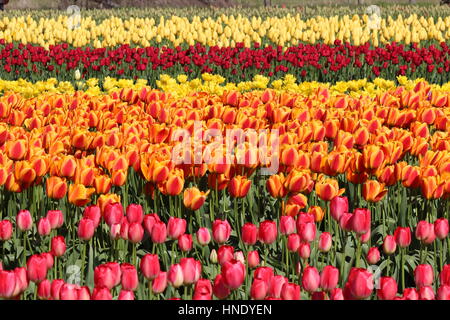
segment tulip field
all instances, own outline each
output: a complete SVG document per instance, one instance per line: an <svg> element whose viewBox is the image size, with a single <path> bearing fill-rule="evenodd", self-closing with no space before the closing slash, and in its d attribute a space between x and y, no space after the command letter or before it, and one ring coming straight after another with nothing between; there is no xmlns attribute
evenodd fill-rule
<svg viewBox="0 0 450 320"><path fill-rule="evenodd" d="M226 9L144 9L86 10L76 22L63 11L4 11L0 17L0 300L450 300L450 6L381 5L379 16L368 15L363 7L329 7Z"/></svg>

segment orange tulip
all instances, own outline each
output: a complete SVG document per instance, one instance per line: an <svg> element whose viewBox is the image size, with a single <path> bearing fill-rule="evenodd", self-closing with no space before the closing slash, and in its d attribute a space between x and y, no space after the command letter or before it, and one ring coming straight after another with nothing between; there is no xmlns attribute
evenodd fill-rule
<svg viewBox="0 0 450 320"><path fill-rule="evenodd" d="M67 184L64 178L61 178L57 176L52 176L46 179L46 193L49 198L56 199L61 199L66 196L67 190Z"/></svg>
<svg viewBox="0 0 450 320"><path fill-rule="evenodd" d="M28 151L28 144L26 140L22 139L19 139L15 141L8 141L6 145L7 154L10 159L15 160L21 160L25 159L26 156Z"/></svg>
<svg viewBox="0 0 450 320"><path fill-rule="evenodd" d="M127 170L123 169L125 170L121 170L113 171L111 174L111 179L112 185L117 186L123 186L127 181Z"/></svg>
<svg viewBox="0 0 450 320"><path fill-rule="evenodd" d="M61 177L64 177L71 178L75 175L76 167L77 169L77 164L75 158L72 156L66 156L60 161L59 166L59 172Z"/></svg>
<svg viewBox="0 0 450 320"><path fill-rule="evenodd" d="M230 180L227 176L226 174L210 173L208 175L208 184L209 188L213 189L222 190L226 188L227 187Z"/></svg>
<svg viewBox="0 0 450 320"><path fill-rule="evenodd" d="M386 194L388 191L383 183L380 183L376 180L367 180L363 185L363 187L362 194L365 200L371 202L377 202L381 200Z"/></svg>
<svg viewBox="0 0 450 320"><path fill-rule="evenodd" d="M329 201L333 199L334 197L339 196L344 193L345 189L339 189L338 181L333 179L319 177L319 179L316 183L315 188L316 193L320 199L324 200L325 201Z"/></svg>
<svg viewBox="0 0 450 320"><path fill-rule="evenodd" d="M313 214L315 218L315 221L318 222L322 221L323 218L325 214L324 210L319 206L312 206L308 209L308 213L311 214Z"/></svg>
<svg viewBox="0 0 450 320"><path fill-rule="evenodd" d="M98 197L97 202L97 204L100 208L103 216L103 214L104 210L107 204L112 203L116 203L121 202L120 196L116 194L112 193L108 193L110 194L102 194Z"/></svg>
<svg viewBox="0 0 450 320"><path fill-rule="evenodd" d="M112 182L110 177L106 175L99 175L94 178L94 184L95 190L97 194L105 194L109 192L112 186Z"/></svg>
<svg viewBox="0 0 450 320"><path fill-rule="evenodd" d="M69 202L77 206L84 206L91 201L90 199L91 195L95 192L95 188L86 188L84 185L80 184L71 184L69 187L68 194L68 198Z"/></svg>
<svg viewBox="0 0 450 320"><path fill-rule="evenodd" d="M209 190L205 193L206 192L201 192L198 188L194 187L190 188L185 189L183 196L183 202L186 208L190 209L194 211L199 209L204 203L206 199L206 198L210 191Z"/></svg>
<svg viewBox="0 0 450 320"><path fill-rule="evenodd" d="M180 194L183 189L185 181L184 180L184 174L183 170L179 169L174 169L174 170L170 172L166 181L162 183L161 187L160 189L162 193L167 195L174 196Z"/></svg>
<svg viewBox="0 0 450 320"><path fill-rule="evenodd" d="M445 186L445 180L441 180L440 176L427 176L429 177L424 177L421 179L421 183L420 185L422 193L425 198L429 200L432 199L438 199L443 195Z"/></svg>
<svg viewBox="0 0 450 320"><path fill-rule="evenodd" d="M367 169L378 169L383 163L385 159L385 156L382 150L379 146L373 145L369 145L364 148L363 153L363 160L364 164Z"/></svg>
<svg viewBox="0 0 450 320"><path fill-rule="evenodd" d="M287 192L286 188L284 187L285 179L284 175L281 173L270 176L266 183L266 187L271 196L275 198L282 198L286 196Z"/></svg>
<svg viewBox="0 0 450 320"><path fill-rule="evenodd" d="M284 185L287 190L292 193L304 192L304 191L308 190L309 187L311 183L314 183L309 172L309 171L304 170L300 170L294 169L288 175L285 180Z"/></svg>
<svg viewBox="0 0 450 320"><path fill-rule="evenodd" d="M251 186L251 179L250 181L247 177L241 176L234 176L230 181L228 185L228 191L231 196L234 197L242 198L246 196Z"/></svg>
<svg viewBox="0 0 450 320"><path fill-rule="evenodd" d="M307 197L300 193L289 197L289 198L285 207L284 212L285 215L293 216L293 217L299 214L302 209L306 207L307 203Z"/></svg>

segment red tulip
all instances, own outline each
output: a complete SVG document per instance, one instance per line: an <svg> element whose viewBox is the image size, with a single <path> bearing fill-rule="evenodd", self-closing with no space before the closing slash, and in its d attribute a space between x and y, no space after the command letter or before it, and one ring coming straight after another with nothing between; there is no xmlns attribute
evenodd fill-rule
<svg viewBox="0 0 450 320"><path fill-rule="evenodd" d="M140 264L140 269L144 277L148 280L152 280L156 278L159 274L160 272L160 264L158 255L154 254L147 254L142 257Z"/></svg>
<svg viewBox="0 0 450 320"><path fill-rule="evenodd" d="M414 288L405 288L403 294L403 298L405 298L407 300L417 300L419 299L419 295L417 290Z"/></svg>
<svg viewBox="0 0 450 320"><path fill-rule="evenodd" d="M304 270L302 278L302 286L306 291L310 293L315 292L319 288L320 282L320 276L318 271L315 267L309 266L307 266Z"/></svg>
<svg viewBox="0 0 450 320"><path fill-rule="evenodd" d="M63 256L66 250L66 246L65 239L63 236L56 236L51 239L51 254L55 257L59 257Z"/></svg>
<svg viewBox="0 0 450 320"><path fill-rule="evenodd" d="M299 225L298 234L299 234L302 241L307 242L311 242L315 240L316 234L316 227L315 223L311 222L307 222L309 223L303 223Z"/></svg>
<svg viewBox="0 0 450 320"><path fill-rule="evenodd" d="M332 237L330 233L326 232L322 232L319 238L319 244L318 246L320 251L324 252L328 252L331 248L332 244Z"/></svg>
<svg viewBox="0 0 450 320"><path fill-rule="evenodd" d="M92 300L112 300L112 296L110 291L111 290L105 287L95 287L92 294Z"/></svg>
<svg viewBox="0 0 450 320"><path fill-rule="evenodd" d="M340 218L339 223L340 227L345 231L347 232L352 230L352 220L353 214L349 213L343 213Z"/></svg>
<svg viewBox="0 0 450 320"><path fill-rule="evenodd" d="M108 262L103 265L111 269L112 273L113 281L113 286L116 286L120 284L121 283L122 273L122 269L121 264L120 264L117 262Z"/></svg>
<svg viewBox="0 0 450 320"><path fill-rule="evenodd" d="M260 259L258 251L254 250L255 251L249 251L247 255L247 259L248 267L251 268L255 268L259 265L260 261Z"/></svg>
<svg viewBox="0 0 450 320"><path fill-rule="evenodd" d="M366 258L368 263L372 265L376 264L379 262L380 258L380 252L378 248L376 247L371 247L368 252Z"/></svg>
<svg viewBox="0 0 450 320"><path fill-rule="evenodd" d="M126 217L129 223L135 223L142 224L144 217L143 209L141 205L137 204L129 204L126 209Z"/></svg>
<svg viewBox="0 0 450 320"><path fill-rule="evenodd" d="M50 234L51 229L51 225L49 219L46 217L42 217L38 222L38 232L41 237L46 236Z"/></svg>
<svg viewBox="0 0 450 320"><path fill-rule="evenodd" d="M300 236L296 233L292 233L294 234L290 234L287 239L287 247L290 252L294 252L297 251L300 246L301 241Z"/></svg>
<svg viewBox="0 0 450 320"><path fill-rule="evenodd" d="M212 286L210 280L206 279L199 279L196 283L194 289L193 300L212 300L212 293L213 291Z"/></svg>
<svg viewBox="0 0 450 320"><path fill-rule="evenodd" d="M64 219L63 214L61 210L49 210L47 213L46 217L47 217L50 223L52 229L56 229L61 227L64 223Z"/></svg>
<svg viewBox="0 0 450 320"><path fill-rule="evenodd" d="M435 296L433 288L430 286L421 286L419 290L419 300L435 300Z"/></svg>
<svg viewBox="0 0 450 320"><path fill-rule="evenodd" d="M115 203L107 203L104 209L103 216L105 220L109 227L110 226L114 224L120 223L122 222L123 214L123 208L121 204L122 203L117 202Z"/></svg>
<svg viewBox="0 0 450 320"><path fill-rule="evenodd" d="M186 220L181 218L171 217L170 217L168 222L167 225L167 229L168 237L172 239L176 239L180 236L184 234L186 230Z"/></svg>
<svg viewBox="0 0 450 320"><path fill-rule="evenodd" d="M221 266L226 262L232 260L234 257L234 247L226 245L222 245L218 250L217 252L218 262Z"/></svg>
<svg viewBox="0 0 450 320"><path fill-rule="evenodd" d="M313 292L311 296L311 300L327 300L327 297L325 292L321 291L316 291L318 292Z"/></svg>
<svg viewBox="0 0 450 320"><path fill-rule="evenodd" d="M301 242L299 246L298 253L300 257L300 258L305 260L309 258L311 253L310 244L307 242Z"/></svg>
<svg viewBox="0 0 450 320"><path fill-rule="evenodd" d="M129 240L128 237L129 225L128 220L124 219L122 219L122 221L120 225L120 238L122 238L124 240Z"/></svg>
<svg viewBox="0 0 450 320"><path fill-rule="evenodd" d="M55 300L60 300L60 291L62 287L65 283L64 280L60 279L56 279L52 281L50 290L52 299Z"/></svg>
<svg viewBox="0 0 450 320"><path fill-rule="evenodd" d="M23 292L27 289L29 284L27 275L27 271L25 267L18 267L14 269L14 272L16 276L16 287L15 292L12 296L17 296Z"/></svg>
<svg viewBox="0 0 450 320"><path fill-rule="evenodd" d="M198 261L193 258L181 258L180 261L180 265L182 269L183 275L183 282L186 286L187 285L197 282L201 275L202 266L201 265L200 261Z"/></svg>
<svg viewBox="0 0 450 320"><path fill-rule="evenodd" d="M78 289L76 285L66 283L61 286L59 294L60 300L78 300Z"/></svg>
<svg viewBox="0 0 450 320"><path fill-rule="evenodd" d="M397 227L397 228L394 233L394 235L395 241L398 246L402 248L405 248L409 246L411 242L411 232L409 227Z"/></svg>
<svg viewBox="0 0 450 320"><path fill-rule="evenodd" d="M365 269L361 268L351 268L347 281L349 287L349 291L353 298L358 300L366 298L370 296L374 288L373 283L373 277L371 273ZM345 297L345 291L344 294Z"/></svg>
<svg viewBox="0 0 450 320"><path fill-rule="evenodd" d="M175 288L176 288L180 287L183 283L184 282L183 275L183 271L180 264L174 264L172 265L171 265L167 275L167 279L170 284Z"/></svg>
<svg viewBox="0 0 450 320"><path fill-rule="evenodd" d="M46 260L47 268L47 269L51 269L53 267L54 263L54 259L53 255L49 252L45 252L40 254L40 256L44 258Z"/></svg>
<svg viewBox="0 0 450 320"><path fill-rule="evenodd" d="M213 222L212 229L213 237L214 241L215 241L220 244L225 243L229 238L231 234L231 227L227 220L224 221L217 219Z"/></svg>
<svg viewBox="0 0 450 320"><path fill-rule="evenodd" d="M282 288L281 293L281 298L284 300L300 300L301 296L301 291L300 286L294 283L285 283Z"/></svg>
<svg viewBox="0 0 450 320"><path fill-rule="evenodd" d="M167 272L160 272L157 277L153 280L152 285L152 292L158 294L164 292L167 286Z"/></svg>
<svg viewBox="0 0 450 320"><path fill-rule="evenodd" d="M127 237L130 242L134 243L138 243L142 241L144 234L144 229L141 224L136 222L131 222L128 228L128 233Z"/></svg>
<svg viewBox="0 0 450 320"><path fill-rule="evenodd" d="M264 280L267 286L267 290L270 290L271 288L271 284L274 274L274 272L272 268L268 267L259 267L255 270L254 275L254 279L260 279Z"/></svg>
<svg viewBox="0 0 450 320"><path fill-rule="evenodd" d="M415 234L417 239L423 242L427 240L425 239L432 237L432 232L434 235L434 225L424 220L420 221L419 221L417 225Z"/></svg>
<svg viewBox="0 0 450 320"><path fill-rule="evenodd" d="M241 235L243 243L247 245L253 245L255 244L257 240L258 230L257 226L249 222L245 223L241 230Z"/></svg>
<svg viewBox="0 0 450 320"><path fill-rule="evenodd" d="M86 241L90 240L93 236L95 231L95 223L91 219L83 217L80 221L78 227L78 232L77 230L78 237L82 240Z"/></svg>
<svg viewBox="0 0 450 320"><path fill-rule="evenodd" d="M146 214L143 221L144 227L149 236L151 236L153 227L156 222L161 220L157 214Z"/></svg>
<svg viewBox="0 0 450 320"><path fill-rule="evenodd" d="M449 222L448 220L444 218L439 218L441 219L437 219L434 223L434 230L436 237L440 239L441 240L445 239L448 236L449 232Z"/></svg>
<svg viewBox="0 0 450 320"><path fill-rule="evenodd" d="M426 286L431 286L433 282L434 278L434 274L432 266L428 264L421 264L416 267L414 271L414 277L416 285L419 288Z"/></svg>
<svg viewBox="0 0 450 320"><path fill-rule="evenodd" d="M234 260L227 261L222 267L221 275L222 274L224 283L229 289L234 290L238 288L243 284L245 277L245 267L242 263L238 261L233 259Z"/></svg>
<svg viewBox="0 0 450 320"><path fill-rule="evenodd" d="M276 240L277 236L277 229L276 222L268 220L267 220L260 223L258 237L261 242L265 244L271 244Z"/></svg>
<svg viewBox="0 0 450 320"><path fill-rule="evenodd" d="M218 274L215 279L213 285L213 293L216 297L220 299L224 299L228 297L231 291L230 290L226 285L222 274Z"/></svg>
<svg viewBox="0 0 450 320"><path fill-rule="evenodd" d="M367 233L370 229L371 223L371 214L369 209L365 209L360 208L356 209L355 209L353 214L351 217L351 226L353 231L360 235Z"/></svg>
<svg viewBox="0 0 450 320"><path fill-rule="evenodd" d="M202 227L197 231L196 236L197 240L200 245L204 246L208 245L211 240L211 235L209 229Z"/></svg>
<svg viewBox="0 0 450 320"><path fill-rule="evenodd" d="M379 289L377 289L377 295L380 300L393 300L396 296L398 288L397 287L397 283L394 278L390 277L381 277L379 281Z"/></svg>
<svg viewBox="0 0 450 320"><path fill-rule="evenodd" d="M91 300L91 296L89 287L85 286L78 288L78 300Z"/></svg>
<svg viewBox="0 0 450 320"><path fill-rule="evenodd" d="M0 222L0 240L6 241L10 239L12 237L13 227L12 223L8 220L3 220L1 221Z"/></svg>
<svg viewBox="0 0 450 320"><path fill-rule="evenodd" d="M286 235L288 235L296 232L296 223L295 219L291 216L281 216L280 221L280 230L281 234Z"/></svg>
<svg viewBox="0 0 450 320"><path fill-rule="evenodd" d="M119 266L121 267L121 273L122 275L121 280L122 290L130 291L134 291L138 289L139 281L137 271L135 267L131 264L127 263L123 263Z"/></svg>
<svg viewBox="0 0 450 320"><path fill-rule="evenodd" d="M40 299L44 300L48 300L51 296L51 284L50 280L46 279L39 283L38 288L37 294ZM0 295L1 297L1 293Z"/></svg>
<svg viewBox="0 0 450 320"><path fill-rule="evenodd" d="M330 209L331 217L337 221L339 221L343 213L347 213L349 208L348 203L348 199L347 197L337 196L332 199L330 203Z"/></svg>
<svg viewBox="0 0 450 320"><path fill-rule="evenodd" d="M393 254L396 250L396 246L397 246L394 236L390 235L386 235L386 236L383 243L383 252L388 255L389 255Z"/></svg>
<svg viewBox="0 0 450 320"><path fill-rule="evenodd" d="M330 293L330 300L344 300L343 292L341 288L334 288Z"/></svg>
<svg viewBox="0 0 450 320"><path fill-rule="evenodd" d="M251 298L255 300L263 300L266 296L268 291L268 287L265 281L262 279L255 278L251 286L250 293Z"/></svg>
<svg viewBox="0 0 450 320"><path fill-rule="evenodd" d="M41 255L37 255L35 254L28 259L27 264L27 269L28 279L31 281L38 283L42 281L46 278L48 269L47 260L46 258Z"/></svg>
<svg viewBox="0 0 450 320"><path fill-rule="evenodd" d="M83 218L89 219L93 221L94 225L94 229L97 228L100 223L101 217L101 210L99 206L95 205L90 205L92 206L88 206L84 209Z"/></svg>
<svg viewBox="0 0 450 320"><path fill-rule="evenodd" d="M33 222L32 219L30 212L27 210L20 210L17 215L16 220L17 226L20 231L27 231L31 229L32 227Z"/></svg>
<svg viewBox="0 0 450 320"><path fill-rule="evenodd" d="M437 300L450 300L450 286L446 285L442 285L438 288L437 293Z"/></svg>
<svg viewBox="0 0 450 320"><path fill-rule="evenodd" d="M326 265L323 269L320 275L320 286L324 291L329 292L336 288L337 285L339 280L339 270L335 267L330 265Z"/></svg>
<svg viewBox="0 0 450 320"><path fill-rule="evenodd" d="M280 298L281 296L281 292L285 283L288 283L288 279L285 277L280 275L277 275L273 276L271 281L269 293L270 296L276 298Z"/></svg>
<svg viewBox="0 0 450 320"><path fill-rule="evenodd" d="M133 291L121 290L118 297L118 300L129 300L133 301L135 299Z"/></svg>
<svg viewBox="0 0 450 320"><path fill-rule="evenodd" d="M153 243L163 243L166 241L167 235L167 231L166 224L160 221L156 221L152 229L151 235L151 239Z"/></svg>
<svg viewBox="0 0 450 320"><path fill-rule="evenodd" d="M0 297L4 298L8 298L7 299L12 297L16 287L16 276L14 272L12 271L6 271L2 270L1 272L0 270Z"/></svg>
<svg viewBox="0 0 450 320"><path fill-rule="evenodd" d="M104 265L98 265L94 270L94 279L95 287L99 287L97 288L104 287L109 289L109 290L113 288L115 285L115 279L112 269Z"/></svg>
<svg viewBox="0 0 450 320"><path fill-rule="evenodd" d="M178 245L179 249L183 252L188 252L192 249L193 243L192 236L189 234L184 234L178 237Z"/></svg>
<svg viewBox="0 0 450 320"><path fill-rule="evenodd" d="M441 285L445 285L450 286L450 264L446 264L448 265L444 265L440 274L440 281Z"/></svg>

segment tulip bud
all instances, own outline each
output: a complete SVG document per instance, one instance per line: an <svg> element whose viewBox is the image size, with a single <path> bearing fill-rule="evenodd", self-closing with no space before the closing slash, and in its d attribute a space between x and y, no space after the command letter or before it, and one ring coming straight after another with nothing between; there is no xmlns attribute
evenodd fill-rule
<svg viewBox="0 0 450 320"><path fill-rule="evenodd" d="M318 271L315 267L309 266L307 266L304 270L302 278L302 286L306 291L310 293L315 292L319 288L320 282L320 276Z"/></svg>
<svg viewBox="0 0 450 320"><path fill-rule="evenodd" d="M119 224L112 224L110 228L110 236L112 240L118 240L120 237L120 233L121 225ZM85 219L88 220L90 219Z"/></svg>
<svg viewBox="0 0 450 320"><path fill-rule="evenodd" d="M176 288L180 287L183 283L184 279L183 278L183 271L180 264L174 264L170 266L170 268L167 277L168 282L175 288Z"/></svg>
<svg viewBox="0 0 450 320"><path fill-rule="evenodd" d="M58 257L63 256L66 250L66 245L65 240L63 236L56 236L51 239L51 253L54 257Z"/></svg>
<svg viewBox="0 0 450 320"><path fill-rule="evenodd" d="M213 237L214 241L215 241L220 244L225 243L229 238L231 234L231 227L227 220L224 221L217 219L213 222L212 229Z"/></svg>
<svg viewBox="0 0 450 320"><path fill-rule="evenodd" d="M20 210L17 215L16 220L18 229L21 231L27 231L31 229L33 223L31 215L29 211L27 210Z"/></svg>
<svg viewBox="0 0 450 320"><path fill-rule="evenodd" d="M235 252L233 258L234 259L242 263L243 264L247 263L245 261L244 255L242 251L237 251L239 252Z"/></svg>
<svg viewBox="0 0 450 320"><path fill-rule="evenodd" d="M384 240L383 245L383 252L388 255L393 254L396 250L396 242L394 236L390 235L387 235Z"/></svg>
<svg viewBox="0 0 450 320"><path fill-rule="evenodd" d="M441 219L437 219L434 223L434 230L436 237L440 239L441 240L445 239L448 236L449 232L449 222L448 220L444 218L439 218Z"/></svg>
<svg viewBox="0 0 450 320"><path fill-rule="evenodd" d="M432 266L428 264L421 264L416 267L414 271L414 277L416 285L419 288L426 286L431 286L433 283L434 278L434 274Z"/></svg>
<svg viewBox="0 0 450 320"><path fill-rule="evenodd" d="M247 245L253 245L257 242L258 229L255 225L249 222L245 224L244 225L241 230L241 235L243 243Z"/></svg>
<svg viewBox="0 0 450 320"><path fill-rule="evenodd" d="M394 278L390 277L381 277L379 281L379 289L377 289L377 295L380 300L393 300L395 297L397 293L397 284Z"/></svg>
<svg viewBox="0 0 450 320"><path fill-rule="evenodd" d="M91 219L83 217L80 221L78 227L78 232L77 230L78 237L82 240L86 241L90 240L93 236L95 231L95 224Z"/></svg>
<svg viewBox="0 0 450 320"><path fill-rule="evenodd" d="M197 240L200 245L204 246L208 245L211 239L211 235L209 231L209 229L202 227L201 229L200 227L196 234Z"/></svg>
<svg viewBox="0 0 450 320"><path fill-rule="evenodd" d="M131 222L128 228L128 233L127 237L130 242L134 243L138 243L142 241L144 233L144 229L141 224L136 222Z"/></svg>
<svg viewBox="0 0 450 320"><path fill-rule="evenodd" d="M337 285L339 280L339 271L336 267L328 265L323 268L323 269L320 275L320 287L325 291L329 292L336 288Z"/></svg>
<svg viewBox="0 0 450 320"><path fill-rule="evenodd" d="M249 268L255 268L259 265L260 261L260 259L258 251L254 250L256 251L249 251L247 255L247 261Z"/></svg>
<svg viewBox="0 0 450 320"><path fill-rule="evenodd" d="M396 242L399 247L404 248L408 247L410 245L411 241L411 232L409 227L397 227L397 228L394 233L394 237Z"/></svg>
<svg viewBox="0 0 450 320"><path fill-rule="evenodd" d="M374 265L378 263L380 259L380 252L378 248L376 247L371 247L368 252L366 257L367 261L370 265Z"/></svg>
<svg viewBox="0 0 450 320"><path fill-rule="evenodd" d="M346 197L337 196L332 199L330 203L330 210L331 216L334 220L339 221L342 214L348 212L348 198Z"/></svg>
<svg viewBox="0 0 450 320"><path fill-rule="evenodd" d="M323 252L327 252L331 249L332 243L332 237L330 233L326 232L322 232L319 238L319 250Z"/></svg>
<svg viewBox="0 0 450 320"><path fill-rule="evenodd" d="M189 234L184 234L178 237L178 245L179 249L183 252L188 252L192 249L193 243L192 236Z"/></svg>
<svg viewBox="0 0 450 320"><path fill-rule="evenodd" d="M0 222L0 240L5 241L9 240L12 237L13 227L12 223L8 220L3 220L1 221Z"/></svg>
<svg viewBox="0 0 450 320"><path fill-rule="evenodd" d="M309 258L310 256L311 251L309 242L301 242L298 251L300 258L305 260Z"/></svg>
<svg viewBox="0 0 450 320"><path fill-rule="evenodd" d="M218 262L218 255L216 250L214 248L212 251L211 249L210 258L211 263L215 264L216 263Z"/></svg>
<svg viewBox="0 0 450 320"><path fill-rule="evenodd" d="M44 217L45 218L41 218L38 223L38 231L39 235L43 237L49 235L51 230L51 226L50 222L48 218Z"/></svg>
<svg viewBox="0 0 450 320"><path fill-rule="evenodd" d="M160 272L160 264L158 255L154 254L147 254L142 257L140 264L140 269L142 273L147 280L152 280L156 278Z"/></svg>

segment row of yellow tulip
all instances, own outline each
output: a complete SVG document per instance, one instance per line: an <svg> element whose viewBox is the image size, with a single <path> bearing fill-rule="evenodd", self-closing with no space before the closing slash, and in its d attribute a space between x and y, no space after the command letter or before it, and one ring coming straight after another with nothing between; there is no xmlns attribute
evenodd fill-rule
<svg viewBox="0 0 450 320"><path fill-rule="evenodd" d="M153 44L169 44L174 46L199 43L203 45L233 46L240 41L249 47L255 42L265 44L272 44L284 46L296 45L301 42L310 43L324 42L331 45L336 39L357 45L370 42L375 46L394 41L408 44L431 40L442 42L450 39L450 16L436 18L419 16L414 14L404 19L401 15L394 18L390 16L386 18L375 15L350 15L326 17L318 16L303 20L300 14L294 15L289 14L281 17L247 17L239 15L222 15L216 18L202 18L195 16L191 19L184 17L172 16L168 19L161 16L159 20L152 18L133 18L125 19L113 17L98 21L91 17L76 18L61 15L57 18L46 18L34 19L30 16L24 17L3 17L0 21L0 39L4 38L8 42L34 43L46 47L62 42L66 42L76 47L91 45L97 48L127 44L141 46L149 46Z"/></svg>
<svg viewBox="0 0 450 320"><path fill-rule="evenodd" d="M245 81L237 83L226 82L223 76L204 73L201 78L190 80L183 73L175 78L162 74L157 82L157 87L162 91L171 93L174 97L182 97L194 92L203 92L220 95L227 91L235 90L241 92L245 92L253 90L263 90L269 88L279 91L284 91L309 95L319 88L327 88L331 95L347 94L353 97L358 97L362 95L373 97L395 88L397 84L393 81L377 78L371 81L365 79L345 81L341 81L334 84L315 82L300 82L293 76L288 74L284 78L270 82L270 78L258 75L254 77L252 81ZM119 79L107 77L102 82L94 78L83 81L77 81L75 86L66 81L59 81L53 78L42 81L38 81L34 83L24 79L14 81L0 80L0 93L6 93L11 92L20 94L26 98L36 97L45 93L73 93L78 90L82 90L86 93L93 96L116 91L125 88L139 90L145 87L149 88L145 79ZM397 83L409 90L413 89L422 79L408 79L403 76L397 76ZM430 84L431 88L436 91L450 91L450 82L442 85Z"/></svg>

